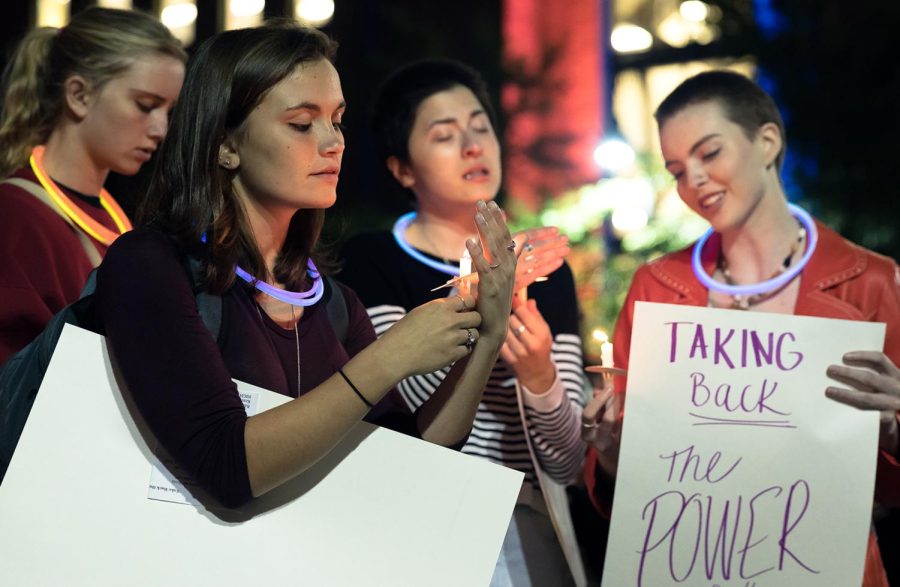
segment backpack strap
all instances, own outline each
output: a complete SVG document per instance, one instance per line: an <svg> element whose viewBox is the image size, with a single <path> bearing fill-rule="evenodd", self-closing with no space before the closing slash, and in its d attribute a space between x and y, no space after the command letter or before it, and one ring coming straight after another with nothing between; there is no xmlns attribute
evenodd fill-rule
<svg viewBox="0 0 900 587"><path fill-rule="evenodd" d="M204 276L203 262L193 255L186 255L184 264L188 274L201 319L213 338L217 342L221 330L223 302L221 296L209 293L200 287Z"/></svg>
<svg viewBox="0 0 900 587"><path fill-rule="evenodd" d="M27 192L46 205L68 224L72 227L80 242L91 264L94 268L98 267L102 259L101 255L89 237L67 216L54 204L49 195L43 187L29 180L22 178L8 178L3 181L0 184L9 184L17 187Z"/></svg>
<svg viewBox="0 0 900 587"><path fill-rule="evenodd" d="M329 288L329 296L326 302L326 309L328 317L334 331L342 345L346 346L349 324L349 315L346 302L343 294L337 282L329 276L324 276Z"/></svg>

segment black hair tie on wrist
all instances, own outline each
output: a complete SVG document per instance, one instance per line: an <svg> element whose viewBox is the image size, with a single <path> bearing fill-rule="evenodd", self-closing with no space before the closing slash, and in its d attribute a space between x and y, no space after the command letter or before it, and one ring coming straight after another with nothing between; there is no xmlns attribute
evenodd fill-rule
<svg viewBox="0 0 900 587"><path fill-rule="evenodd" d="M370 409L375 406L367 400L367 399L351 381L341 368L339 368L338 372L343 378L350 387L355 393L364 403Z"/></svg>

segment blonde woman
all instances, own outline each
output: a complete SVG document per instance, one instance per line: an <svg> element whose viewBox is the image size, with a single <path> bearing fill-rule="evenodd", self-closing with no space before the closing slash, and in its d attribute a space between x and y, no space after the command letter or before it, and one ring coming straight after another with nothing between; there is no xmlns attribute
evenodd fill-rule
<svg viewBox="0 0 900 587"><path fill-rule="evenodd" d="M103 185L110 171L132 176L148 161L167 132L168 116L183 83L185 54L180 44L160 22L141 12L90 8L74 16L68 25L60 29L40 28L30 32L20 44L4 75L5 96L0 124L0 177L8 177L0 185L0 254L4 260L0 276L0 363L32 340L60 308L77 299L90 270L97 265L114 239L132 225Z"/></svg>

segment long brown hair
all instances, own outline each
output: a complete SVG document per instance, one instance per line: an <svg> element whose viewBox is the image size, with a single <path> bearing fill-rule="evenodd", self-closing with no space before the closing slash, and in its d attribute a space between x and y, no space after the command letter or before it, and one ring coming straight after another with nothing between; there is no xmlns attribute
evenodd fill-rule
<svg viewBox="0 0 900 587"><path fill-rule="evenodd" d="M232 173L218 165L219 147L229 133L238 132L250 113L272 87L292 73L299 64L334 58L337 44L318 30L301 27L289 21L274 21L261 27L229 31L217 35L204 42L189 62L179 101L173 111L166 141L162 144L148 191L137 216L138 224L156 227L172 235L183 251L199 255L206 263L205 288L214 293L222 293L234 283L234 266L238 264L256 278L267 282L272 277L292 290L308 288L306 262L312 256L324 221L324 210L299 210L292 218L284 244L270 276L251 232L247 215L232 187Z"/></svg>
<svg viewBox="0 0 900 587"><path fill-rule="evenodd" d="M150 54L168 55L184 62L187 57L179 41L158 20L142 12L91 7L75 15L69 24L61 29L43 27L33 30L21 42L3 74L4 97L0 119L0 178L27 163L30 151L36 145L46 142L62 115L64 103L63 84L71 75L80 75L95 89L127 70L137 58Z"/></svg>

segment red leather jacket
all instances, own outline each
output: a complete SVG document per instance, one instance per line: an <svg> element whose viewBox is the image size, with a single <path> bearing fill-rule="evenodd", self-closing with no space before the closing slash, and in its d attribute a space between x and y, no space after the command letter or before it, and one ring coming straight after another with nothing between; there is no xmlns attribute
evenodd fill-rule
<svg viewBox="0 0 900 587"><path fill-rule="evenodd" d="M900 367L900 270L892 259L876 254L850 242L818 222L819 240L815 253L801 275L800 288L794 314L801 315L887 323L884 353ZM636 273L614 331L614 360L617 367L627 369L635 300L686 305L707 306L709 293L694 276L691 266L691 247L645 264ZM879 503L892 506L900 505L900 460L882 450L878 458L875 498ZM594 449L589 447L585 469L585 478L591 499L602 514L609 515L611 484L600 479ZM863 587L889 587L874 535L870 535L864 576ZM715 267L719 236L714 234L705 248L702 260L707 272L712 273ZM626 377L617 377L615 383L616 394L625 394Z"/></svg>

